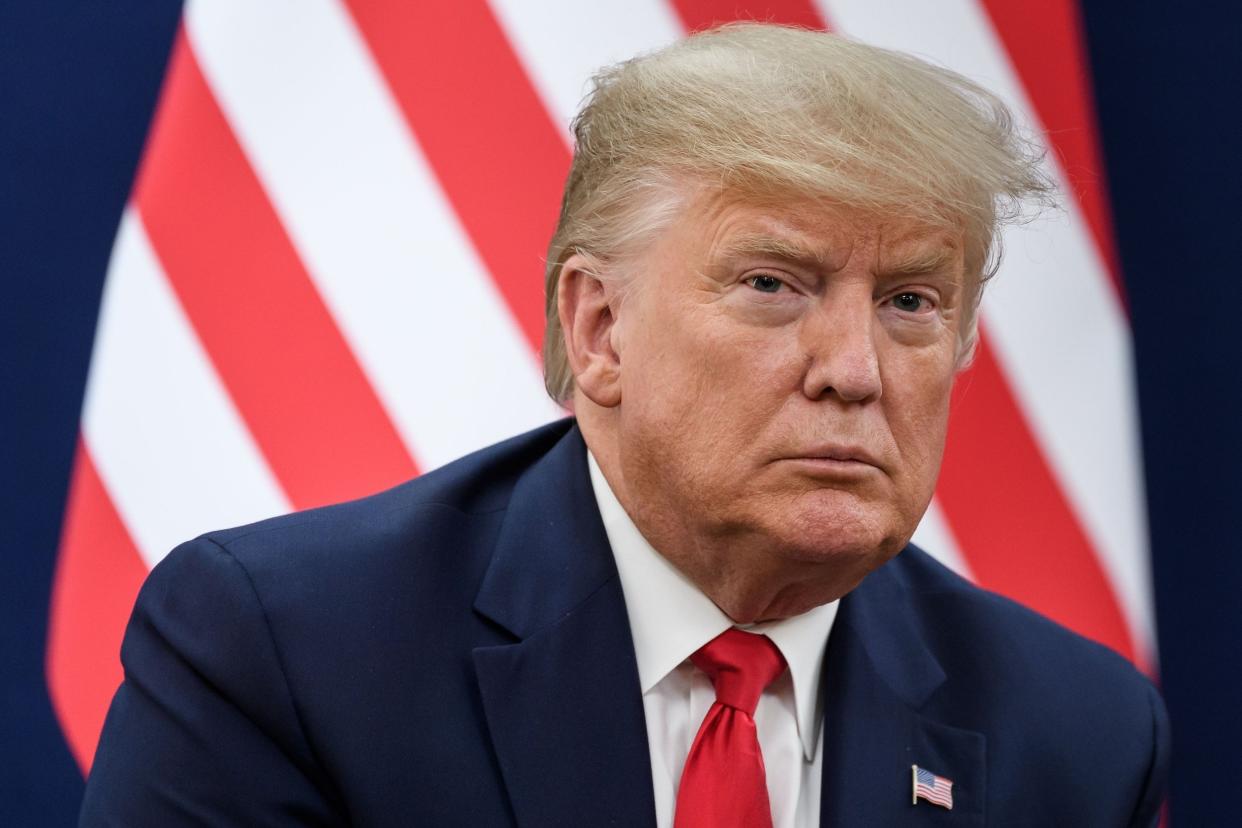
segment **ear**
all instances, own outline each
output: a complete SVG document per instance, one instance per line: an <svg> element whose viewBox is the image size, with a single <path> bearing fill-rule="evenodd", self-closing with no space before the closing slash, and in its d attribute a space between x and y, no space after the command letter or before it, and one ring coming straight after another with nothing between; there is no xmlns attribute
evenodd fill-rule
<svg viewBox="0 0 1242 828"><path fill-rule="evenodd" d="M581 254L571 254L562 265L558 281L558 315L564 332L567 358L577 387L594 403L603 407L615 407L621 402L620 371L620 357L613 345L613 334L617 296L596 274L591 261Z"/></svg>

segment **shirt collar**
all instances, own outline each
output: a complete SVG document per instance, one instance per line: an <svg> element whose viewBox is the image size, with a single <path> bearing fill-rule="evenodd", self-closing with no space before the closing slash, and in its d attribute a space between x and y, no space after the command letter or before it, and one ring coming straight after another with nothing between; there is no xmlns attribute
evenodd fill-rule
<svg viewBox="0 0 1242 828"><path fill-rule="evenodd" d="M641 688L644 695L703 645L735 624L704 593L649 544L619 502L591 453L587 453L593 490L618 569L633 638ZM743 627L767 635L779 649L790 667L799 735L807 761L813 760L822 720L819 686L827 640L837 613L837 600L792 618Z"/></svg>

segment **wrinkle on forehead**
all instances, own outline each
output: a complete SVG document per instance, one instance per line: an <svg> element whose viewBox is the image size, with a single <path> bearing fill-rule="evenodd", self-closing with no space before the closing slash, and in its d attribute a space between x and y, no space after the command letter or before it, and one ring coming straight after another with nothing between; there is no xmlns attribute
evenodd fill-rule
<svg viewBox="0 0 1242 828"><path fill-rule="evenodd" d="M798 202L780 204L743 197L718 194L700 202L699 222L708 240L709 258L718 261L739 257L768 257L801 263L819 270L832 272L845 268L852 256L856 241L853 224L843 218L839 221L836 214L826 214L822 205ZM811 214L818 218L829 215L831 220L812 220Z"/></svg>
<svg viewBox="0 0 1242 828"><path fill-rule="evenodd" d="M700 220L710 239L711 258L721 260L733 257L770 257L806 265L821 271L832 272L846 269L858 248L871 250L874 272L880 276L962 272L964 268L964 234L910 220L876 218L856 211L836 210L814 201L774 204L739 197L729 198L718 195L701 204Z"/></svg>

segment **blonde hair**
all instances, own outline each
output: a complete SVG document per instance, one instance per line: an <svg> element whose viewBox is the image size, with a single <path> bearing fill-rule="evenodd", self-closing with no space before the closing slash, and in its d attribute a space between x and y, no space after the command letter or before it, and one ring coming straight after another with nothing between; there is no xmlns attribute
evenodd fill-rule
<svg viewBox="0 0 1242 828"><path fill-rule="evenodd" d="M975 341L975 312L983 284L999 265L998 225L1021 218L1026 201L1051 201L1051 182L1041 170L1042 151L1016 130L1010 112L997 97L959 74L901 53L861 44L833 34L748 22L697 34L663 49L601 70L573 126L576 146L558 225L549 247L546 272L545 384L552 398L565 402L574 389L557 310L557 286L563 262L577 252L600 277L667 225L682 203L687 180L754 197L806 197L869 214L908 218L935 226L965 230L967 267L979 281L958 353L968 360Z"/></svg>

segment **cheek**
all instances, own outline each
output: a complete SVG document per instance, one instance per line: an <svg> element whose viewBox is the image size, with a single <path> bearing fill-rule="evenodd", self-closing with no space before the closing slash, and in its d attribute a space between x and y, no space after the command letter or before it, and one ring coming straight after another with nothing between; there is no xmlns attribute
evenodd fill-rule
<svg viewBox="0 0 1242 828"><path fill-rule="evenodd" d="M676 420L684 409L694 405L700 393L698 387L700 380L696 366L698 359L693 338L687 336L684 327L668 324L669 320L654 316L644 321L644 328L622 359L622 404L634 411L643 411L658 415L659 420Z"/></svg>
<svg viewBox="0 0 1242 828"><path fill-rule="evenodd" d="M621 368L621 418L627 441L633 446L643 445L650 458L677 456L695 449L704 420L700 412L711 403L705 386L707 377L702 344L694 324L694 318L672 298L647 295L640 306L628 308L622 333Z"/></svg>
<svg viewBox="0 0 1242 828"><path fill-rule="evenodd" d="M704 329L691 346L697 350L703 371L710 374L721 395L734 402L758 401L782 395L799 386L795 378L801 373L802 364L796 328L792 326L769 328L745 325L725 316Z"/></svg>
<svg viewBox="0 0 1242 828"><path fill-rule="evenodd" d="M885 408L891 429L907 473L912 477L911 484L930 489L937 475L947 430L950 395L954 379L953 354L946 348L906 351L892 362L892 367L884 381Z"/></svg>
<svg viewBox="0 0 1242 828"><path fill-rule="evenodd" d="M751 475L756 445L764 444L766 431L781 420L780 410L797 381L789 382L790 347L778 331L743 325L721 313L716 305L665 308L647 319L652 324L634 344L634 375L628 377L624 359L621 415L631 451L640 445L647 461L671 475L676 468L678 481L665 481L682 495L700 501L704 511L712 504L735 499L737 485Z"/></svg>
<svg viewBox="0 0 1242 828"><path fill-rule="evenodd" d="M723 303L670 300L643 313L641 329L630 330L630 360L623 360L623 392L631 393L631 402L644 406L657 397L676 399L675 408L693 408L712 418L762 408L775 391L797 386L788 379L797 372L797 342L789 327L766 327L751 325L736 318Z"/></svg>

